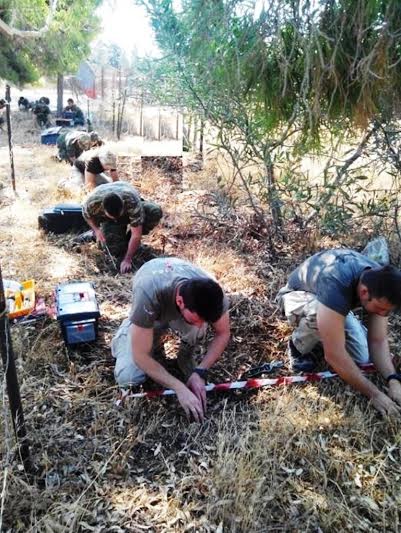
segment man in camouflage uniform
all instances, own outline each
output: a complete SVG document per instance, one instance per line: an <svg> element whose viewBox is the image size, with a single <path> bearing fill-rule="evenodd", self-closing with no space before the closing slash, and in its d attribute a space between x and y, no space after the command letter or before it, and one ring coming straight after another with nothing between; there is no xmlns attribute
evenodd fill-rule
<svg viewBox="0 0 401 533"><path fill-rule="evenodd" d="M77 158L85 151L89 150L91 147L91 136L87 132L66 130L57 138L58 158L59 160L68 162L72 165Z"/></svg>
<svg viewBox="0 0 401 533"><path fill-rule="evenodd" d="M64 109L64 113L73 113L72 120L73 118L74 126L81 125L83 126L85 122L84 115L81 109L75 104L73 99L69 98L67 101L67 105Z"/></svg>
<svg viewBox="0 0 401 533"><path fill-rule="evenodd" d="M61 133L57 140L58 154L57 159L61 161L67 161L72 165L76 159L78 159L84 151L90 150L92 148L103 146L103 142L96 131L88 133L84 131L72 131L67 129Z"/></svg>
<svg viewBox="0 0 401 533"><path fill-rule="evenodd" d="M18 101L18 106L21 111L28 111L32 106L28 99L22 96L21 95Z"/></svg>
<svg viewBox="0 0 401 533"><path fill-rule="evenodd" d="M41 97L38 102L35 103L32 111L36 118L37 125L41 128L46 127L46 128L51 126L50 117L51 112L49 107L50 101L47 97Z"/></svg>
<svg viewBox="0 0 401 533"><path fill-rule="evenodd" d="M162 216L162 210L157 204L143 200L133 186L126 182L117 181L112 183L100 185L89 195L83 206L83 215L87 222L93 230L98 241L107 245L111 253L121 261L120 272L123 274L131 271L133 257L140 245L142 236L148 234L159 222Z"/></svg>

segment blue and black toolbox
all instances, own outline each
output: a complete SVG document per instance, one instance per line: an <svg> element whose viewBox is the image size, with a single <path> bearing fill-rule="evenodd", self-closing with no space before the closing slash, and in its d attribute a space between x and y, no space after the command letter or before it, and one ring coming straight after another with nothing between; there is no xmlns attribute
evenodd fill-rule
<svg viewBox="0 0 401 533"><path fill-rule="evenodd" d="M49 145L53 145L57 144L57 140L61 133L62 127L63 126L55 126L57 127L52 127L48 128L41 133L41 144Z"/></svg>
<svg viewBox="0 0 401 533"><path fill-rule="evenodd" d="M98 321L100 314L93 285L89 282L74 281L60 284L56 287L56 297L57 319L59 321L64 339L67 345L73 345L96 341L98 333Z"/></svg>

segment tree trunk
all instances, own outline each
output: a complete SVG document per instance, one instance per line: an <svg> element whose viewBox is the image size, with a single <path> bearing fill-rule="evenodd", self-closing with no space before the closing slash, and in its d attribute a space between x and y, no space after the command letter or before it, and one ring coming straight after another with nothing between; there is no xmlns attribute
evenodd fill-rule
<svg viewBox="0 0 401 533"><path fill-rule="evenodd" d="M202 117L201 122L200 131L199 148L199 152L203 158L204 144L204 127L205 123Z"/></svg>
<svg viewBox="0 0 401 533"><path fill-rule="evenodd" d="M59 118L62 114L63 110L63 88L64 80L63 75L59 73L57 76L57 115Z"/></svg>
<svg viewBox="0 0 401 533"><path fill-rule="evenodd" d="M102 101L104 100L105 96L105 87L104 72L104 68L102 65L101 70L101 95Z"/></svg>
<svg viewBox="0 0 401 533"><path fill-rule="evenodd" d="M179 140L179 114L177 111L176 120L176 137L175 135L176 140Z"/></svg>
<svg viewBox="0 0 401 533"><path fill-rule="evenodd" d="M269 201L270 209L272 216L274 226L276 233L280 234L284 238L282 231L283 224L280 203L278 196L275 180L274 169L274 165L272 161L270 153L267 153L265 157L265 165L267 177L267 189Z"/></svg>
<svg viewBox="0 0 401 533"><path fill-rule="evenodd" d="M143 134L143 92L141 98L140 111L139 128L139 134L142 138Z"/></svg>

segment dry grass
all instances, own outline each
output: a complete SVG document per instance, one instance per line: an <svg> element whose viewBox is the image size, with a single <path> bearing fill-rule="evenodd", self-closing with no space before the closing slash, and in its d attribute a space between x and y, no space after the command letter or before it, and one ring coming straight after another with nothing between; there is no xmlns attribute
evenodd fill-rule
<svg viewBox="0 0 401 533"><path fill-rule="evenodd" d="M6 186L2 191L0 217L1 264L4 278L35 278L39 293L50 305L55 284L70 279L86 279L94 282L102 313L99 342L85 350L66 350L57 323L50 318L32 325L13 325L13 340L33 460L40 472L32 484L12 461L13 441L8 419L3 415L2 430L3 497L2 526L6 532L151 532L384 531L400 530L401 428L399 422L381 419L364 400L338 381L307 386L209 397L208 417L204 425L188 424L174 399L132 401L125 409L117 409L109 344L114 331L129 309L131 276L115 275L108 261L93 244L82 246L80 252L72 250L66 237L46 238L36 230L36 218L40 208L58 201L56 182L69 168L50 161L51 148L29 145L15 149L19 197L15 200ZM162 224L145 242L157 254L173 254L191 259L218 276L232 299L232 342L212 373L213 381L234 379L251 366L269 360L282 358L289 330L278 314L272 299L291 268L309 249L294 229L293 242L277 248L274 259L263 238L239 224L248 221L246 213L236 219L217 202L212 203L209 189L214 169L199 172L187 170L182 185L153 169L141 176L141 193L159 202L166 212ZM209 214L223 209L221 226L193 215L205 203ZM0 180L7 181L7 159L2 157ZM394 319L393 330L395 351L401 324Z"/></svg>

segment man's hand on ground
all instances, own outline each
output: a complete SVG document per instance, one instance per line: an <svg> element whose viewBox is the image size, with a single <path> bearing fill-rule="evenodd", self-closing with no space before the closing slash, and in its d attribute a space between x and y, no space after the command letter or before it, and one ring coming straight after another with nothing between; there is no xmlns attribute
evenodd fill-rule
<svg viewBox="0 0 401 533"><path fill-rule="evenodd" d="M125 258L124 258L121 263L120 266L120 270L121 274L124 274L130 272L132 268L132 261L130 258L129 260Z"/></svg>
<svg viewBox="0 0 401 533"><path fill-rule="evenodd" d="M398 404L401 405L401 383L398 381L393 379L389 381L388 396Z"/></svg>
<svg viewBox="0 0 401 533"><path fill-rule="evenodd" d="M202 404L203 413L206 413L206 396L205 381L196 373L192 373L187 382L187 387L192 391Z"/></svg>
<svg viewBox="0 0 401 533"><path fill-rule="evenodd" d="M382 392L378 392L375 396L370 399L374 407L383 415L388 415L392 416L401 414L401 408L388 396Z"/></svg>
<svg viewBox="0 0 401 533"><path fill-rule="evenodd" d="M95 237L96 235L96 240L99 242L105 243L106 241L105 237L103 233L100 228L96 228L95 230L94 228Z"/></svg>
<svg viewBox="0 0 401 533"><path fill-rule="evenodd" d="M204 413L201 401L197 397L188 387L183 387L176 391L178 400L180 404L183 408L188 418L191 418L192 415L196 422L202 422L204 419Z"/></svg>

